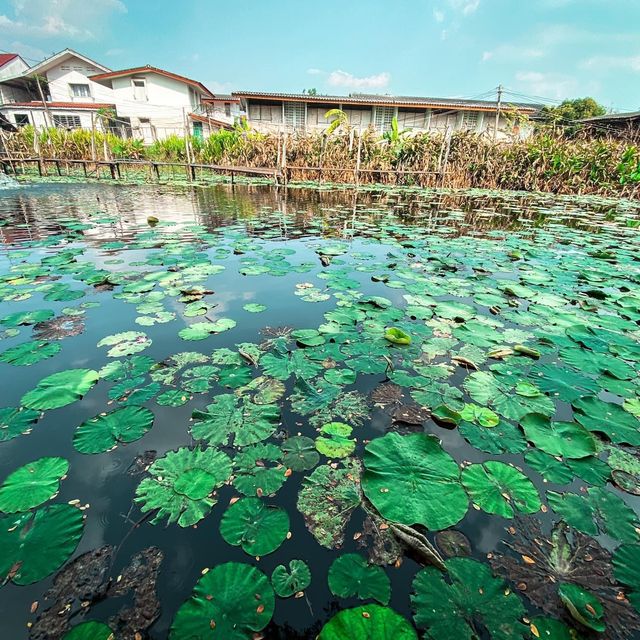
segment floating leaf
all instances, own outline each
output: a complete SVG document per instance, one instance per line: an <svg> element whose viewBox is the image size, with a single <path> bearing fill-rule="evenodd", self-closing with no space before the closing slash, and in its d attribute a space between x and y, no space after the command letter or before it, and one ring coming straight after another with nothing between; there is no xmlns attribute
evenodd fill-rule
<svg viewBox="0 0 640 640"><path fill-rule="evenodd" d="M318 466L309 476L304 478L301 490L298 495L297 508L304 516L306 525L320 545L329 548L336 548L342 545L344 538L344 530L353 510L361 503L359 462L349 460L344 462L344 467L335 467L327 465Z"/></svg>
<svg viewBox="0 0 640 640"><path fill-rule="evenodd" d="M250 555L263 556L273 552L280 546L285 539L289 530L289 518L285 510L280 508L266 505L257 498L242 498L227 508L220 522L220 532L224 540L229 544L235 546L241 546L244 551Z"/></svg>
<svg viewBox="0 0 640 640"><path fill-rule="evenodd" d="M393 432L375 439L365 447L364 461L365 471L362 481L363 492L385 519L409 525L420 524L432 530L444 529L457 523L464 517L468 507L468 499L460 482L460 471L456 462L442 448L436 438L422 434L413 434L401 436Z"/></svg>
<svg viewBox="0 0 640 640"><path fill-rule="evenodd" d="M381 603L386 605L390 599L391 591L389 578L381 567L369 564L360 554L352 553L340 556L334 560L329 569L328 578L329 588L334 595L343 598L355 597L362 600L374 599Z"/></svg>
<svg viewBox="0 0 640 640"><path fill-rule="evenodd" d="M154 415L149 409L134 405L130 405L106 414L97 416L86 421L77 428L73 438L74 446L80 453L89 454L95 454L110 450L120 443L131 443L141 438L152 426L154 419Z"/></svg>
<svg viewBox="0 0 640 640"><path fill-rule="evenodd" d="M190 341L204 340L211 335L221 333L235 327L237 323L234 320L226 318L220 318L213 322L208 322L194 323L180 330L178 334L183 340Z"/></svg>
<svg viewBox="0 0 640 640"><path fill-rule="evenodd" d="M134 354L139 352L150 346L152 342L145 333L134 331L127 331L108 336L99 341L97 347L108 346L112 346L106 354L110 357L120 357Z"/></svg>
<svg viewBox="0 0 640 640"><path fill-rule="evenodd" d="M281 448L283 452L283 462L285 466L297 472L304 471L314 468L319 463L319 455L315 448L315 444L313 440L305 436L294 436L289 438L282 444Z"/></svg>
<svg viewBox="0 0 640 640"><path fill-rule="evenodd" d="M98 380L98 374L95 370L83 369L71 369L56 373L41 379L37 386L22 397L21 404L27 408L41 411L63 407L77 401L89 391Z"/></svg>
<svg viewBox="0 0 640 640"><path fill-rule="evenodd" d="M270 496L277 492L286 480L286 470L281 462L282 452L278 447L272 444L259 443L245 448L234 458L234 471L235 475L233 483L237 490L247 496L260 495Z"/></svg>
<svg viewBox="0 0 640 640"><path fill-rule="evenodd" d="M426 567L417 573L413 583L412 605L415 611L414 619L418 627L426 630L426 637L435 640L472 640L476 635L477 624L481 622L491 640L513 640L522 636L526 628L519 620L526 612L519 598L507 588L502 579L493 577L489 567L473 559L456 557L446 561L450 584L444 580L442 572L433 567Z"/></svg>
<svg viewBox="0 0 640 640"><path fill-rule="evenodd" d="M395 327L390 327L392 328L387 328L384 334L384 338L390 342L394 344L401 345L407 345L411 344L411 336L402 330Z"/></svg>
<svg viewBox="0 0 640 640"><path fill-rule="evenodd" d="M320 633L317 640L417 640L416 632L406 619L389 608L374 604L371 604L341 611L335 615L325 624Z"/></svg>
<svg viewBox="0 0 640 640"><path fill-rule="evenodd" d="M602 619L604 613L604 609L601 603L595 596L577 585L570 583L564 583L559 585L558 592L561 600L575 620L576 620L586 627L594 630L600 633L604 632L606 627L605 623Z"/></svg>
<svg viewBox="0 0 640 640"><path fill-rule="evenodd" d="M283 565L278 565L272 573L271 580L275 593L282 598L287 598L297 593L305 590L311 584L311 573L308 566L303 560L294 559L289 562L288 568Z"/></svg>
<svg viewBox="0 0 640 640"><path fill-rule="evenodd" d="M19 585L32 584L46 577L58 569L73 553L83 533L84 522L81 510L66 504L58 504L45 507L36 511L0 518L0 545L2 552L0 559L0 575L5 583L10 580Z"/></svg>
<svg viewBox="0 0 640 640"><path fill-rule="evenodd" d="M274 404L256 404L247 398L238 399L233 394L223 394L215 397L214 402L206 407L206 411L195 410L192 415L195 421L190 430L196 439L205 440L210 444L227 444L233 436L233 445L238 446L244 446L262 441L272 435L276 429L280 418L280 408Z"/></svg>
<svg viewBox="0 0 640 640"><path fill-rule="evenodd" d="M63 636L62 640L115 640L115 635L109 626L100 622L90 621L88 622L84 622L74 627Z"/></svg>
<svg viewBox="0 0 640 640"><path fill-rule="evenodd" d="M8 441L20 435L29 433L33 425L38 419L40 415L39 412L29 409L25 409L8 407L0 408L0 442Z"/></svg>
<svg viewBox="0 0 640 640"><path fill-rule="evenodd" d="M26 366L34 364L40 361L51 357L57 354L61 349L59 344L42 341L33 341L20 344L5 351L0 354L0 361L17 366Z"/></svg>
<svg viewBox="0 0 640 640"><path fill-rule="evenodd" d="M563 456L569 458L583 458L591 456L597 452L597 444L595 438L583 427L579 424L574 422L558 422L552 421L546 416L540 414L532 413L523 417L520 423L528 440L532 442L537 448L551 455Z"/></svg>
<svg viewBox="0 0 640 640"><path fill-rule="evenodd" d="M321 435L316 439L315 444L316 449L322 454L330 458L344 458L351 454L355 449L355 441L348 437L352 431L352 427L344 423L336 422L331 422L322 426L320 430Z"/></svg>
<svg viewBox="0 0 640 640"><path fill-rule="evenodd" d="M267 577L256 568L244 563L228 562L215 567L200 578L194 588L192 596L179 609L173 621L169 634L169 640L192 640L196 638L208 638L224 640L246 640L264 628L269 622L273 614L275 603L274 593Z"/></svg>
<svg viewBox="0 0 640 640"><path fill-rule="evenodd" d="M26 511L43 503L55 496L59 489L59 482L68 471L70 465L66 459L58 457L43 457L21 467L11 473L0 487L0 511L7 513L13 513Z"/></svg>
<svg viewBox="0 0 640 640"><path fill-rule="evenodd" d="M196 523L206 516L217 501L213 494L214 490L228 480L232 470L231 461L225 453L212 448L198 449L190 449L185 447L174 451L170 451L151 465L148 472L151 477L143 479L136 491L135 502L141 504L142 513L157 510L152 520L154 524L166 517L170 523L176 522L182 527L187 527Z"/></svg>
<svg viewBox="0 0 640 640"><path fill-rule="evenodd" d="M510 465L497 461L488 461L482 464L473 464L465 468L462 472L462 483L473 502L486 512L496 514L506 518L512 518L516 512L527 513L533 513L539 511L541 504L537 490L531 481L522 473Z"/></svg>

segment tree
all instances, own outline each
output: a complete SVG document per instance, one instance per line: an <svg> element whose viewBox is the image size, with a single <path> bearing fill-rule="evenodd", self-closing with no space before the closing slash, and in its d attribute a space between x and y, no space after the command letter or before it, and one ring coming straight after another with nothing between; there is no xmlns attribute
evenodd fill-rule
<svg viewBox="0 0 640 640"><path fill-rule="evenodd" d="M545 107L541 110L540 115L546 122L560 124L570 124L582 119L603 115L607 112L605 107L601 105L594 99L590 97L564 100L560 105L553 107Z"/></svg>
<svg viewBox="0 0 640 640"><path fill-rule="evenodd" d="M335 108L327 111L323 117L327 120L332 119L330 123L325 132L325 135L329 135L341 127L348 127L349 123L348 116L343 110Z"/></svg>
<svg viewBox="0 0 640 640"><path fill-rule="evenodd" d="M312 88L308 89L304 89L302 93L310 96L316 96L318 95L317 90L316 88Z"/></svg>

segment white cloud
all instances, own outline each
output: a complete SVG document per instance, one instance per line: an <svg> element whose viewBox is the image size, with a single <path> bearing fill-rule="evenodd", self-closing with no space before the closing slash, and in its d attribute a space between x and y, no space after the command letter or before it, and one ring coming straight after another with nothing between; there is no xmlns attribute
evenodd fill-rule
<svg viewBox="0 0 640 640"><path fill-rule="evenodd" d="M324 72L322 70L315 68L311 68L307 69L306 73L310 75L322 75Z"/></svg>
<svg viewBox="0 0 640 640"><path fill-rule="evenodd" d="M509 44L503 44L490 51L484 51L482 55L482 61L485 62L489 60L493 60L497 62L510 62L543 58L546 52L541 48Z"/></svg>
<svg viewBox="0 0 640 640"><path fill-rule="evenodd" d="M579 87L578 83L575 78L560 73L552 72L547 73L535 71L518 71L515 77L518 84L522 89L523 93L550 99L555 100L561 100L576 95L578 91Z"/></svg>
<svg viewBox="0 0 640 640"><path fill-rule="evenodd" d="M433 13L434 20L438 23L442 23L445 19L445 15L443 11L438 9L434 8Z"/></svg>
<svg viewBox="0 0 640 640"><path fill-rule="evenodd" d="M357 89L383 89L387 87L390 81L391 77L388 72L383 72L373 75L361 77L357 77L350 73L342 70L336 70L329 73L327 80L328 85L334 87Z"/></svg>
<svg viewBox="0 0 640 640"><path fill-rule="evenodd" d="M21 55L27 62L32 64L38 61L45 59L48 55L45 51L37 47L32 46L20 41L12 41L6 45L6 51L15 52Z"/></svg>
<svg viewBox="0 0 640 640"><path fill-rule="evenodd" d="M113 14L126 13L127 9L124 3L120 0L12 0L13 15L0 14L0 33L6 33L18 37L25 36L40 39L53 39L86 40L95 37L96 28L99 32Z"/></svg>
<svg viewBox="0 0 640 640"><path fill-rule="evenodd" d="M480 0L449 0L449 5L455 10L460 12L464 15L469 15L477 11L480 5Z"/></svg>
<svg viewBox="0 0 640 640"><path fill-rule="evenodd" d="M605 72L615 70L622 70L627 71L640 72L640 55L634 56L594 56L582 62L580 66L584 69L592 71L596 71Z"/></svg>

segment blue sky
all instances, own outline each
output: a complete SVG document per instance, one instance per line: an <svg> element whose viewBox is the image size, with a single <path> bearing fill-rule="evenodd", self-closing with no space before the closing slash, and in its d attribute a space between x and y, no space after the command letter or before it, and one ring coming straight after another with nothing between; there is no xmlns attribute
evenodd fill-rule
<svg viewBox="0 0 640 640"><path fill-rule="evenodd" d="M72 47L114 69L149 64L199 79L215 92L238 90L295 91L315 87L322 93L374 92L445 97L479 97L501 84L515 93L558 101L565 98L592 95L612 110L640 110L640 0L396 0L387 3L380 0L225 0L153 0L0 0L0 51L17 51L33 62L65 47Z"/></svg>

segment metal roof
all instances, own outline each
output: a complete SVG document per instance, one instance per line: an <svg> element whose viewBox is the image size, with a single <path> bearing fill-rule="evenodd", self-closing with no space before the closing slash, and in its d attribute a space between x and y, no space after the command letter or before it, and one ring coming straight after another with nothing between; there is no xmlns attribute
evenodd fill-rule
<svg viewBox="0 0 640 640"><path fill-rule="evenodd" d="M608 114L582 119L578 122L587 123L609 122L626 121L640 119L640 111L633 112L628 112Z"/></svg>
<svg viewBox="0 0 640 640"><path fill-rule="evenodd" d="M317 95L285 93L234 91L232 95L241 98L287 101L301 101L313 103L334 103L350 105L394 106L407 107L436 108L449 108L496 111L498 107L497 101L486 101L451 98L441 98L406 96L399 96L371 94L352 94L348 96L328 95ZM542 105L527 103L517 103L504 101L501 106L505 108L512 107L524 112L535 113L541 109Z"/></svg>
<svg viewBox="0 0 640 640"><path fill-rule="evenodd" d="M0 67L4 66L6 64L14 59L19 57L18 54L12 53L7 53L5 54L0 54Z"/></svg>
<svg viewBox="0 0 640 640"><path fill-rule="evenodd" d="M137 74L148 73L154 73L192 86L199 89L203 93L208 96L213 97L213 93L208 90L202 83L184 76L173 73L150 65L97 74L90 76L91 80L100 82L105 80Z"/></svg>

